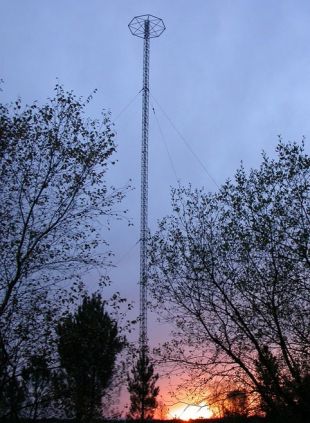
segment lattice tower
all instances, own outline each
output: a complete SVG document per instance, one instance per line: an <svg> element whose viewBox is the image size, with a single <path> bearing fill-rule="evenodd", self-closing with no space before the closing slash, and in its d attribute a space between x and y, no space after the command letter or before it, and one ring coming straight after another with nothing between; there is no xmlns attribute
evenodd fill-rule
<svg viewBox="0 0 310 423"><path fill-rule="evenodd" d="M134 17L128 25L132 35L139 37L144 39L143 58L143 76L142 99L142 137L141 160L141 189L140 234L140 279L139 283L140 289L140 325L139 338L140 352L144 352L148 347L147 324L147 249L148 223L148 149L149 127L149 74L150 52L150 39L159 37L165 29L165 25L161 19L151 15L142 15Z"/></svg>

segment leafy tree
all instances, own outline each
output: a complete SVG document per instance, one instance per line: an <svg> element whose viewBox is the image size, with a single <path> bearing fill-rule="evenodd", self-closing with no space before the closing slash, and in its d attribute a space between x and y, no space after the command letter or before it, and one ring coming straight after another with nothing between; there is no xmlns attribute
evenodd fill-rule
<svg viewBox="0 0 310 423"><path fill-rule="evenodd" d="M53 298L48 298L48 292L40 289L37 293L32 291L33 296L24 297L25 302L15 303L13 312L6 314L7 319L1 321L2 337L2 345L0 345L0 391L3 396L3 401L0 401L0 414L2 418L13 415L17 418L20 413L35 420L35 416L45 408L47 394L45 389L35 388L32 382L40 375L39 362L45 366L53 366L53 357L55 350L53 344L53 326L56 317L59 313L59 305L55 304Z"/></svg>
<svg viewBox="0 0 310 423"><path fill-rule="evenodd" d="M278 393L280 382L280 366L278 360L272 353L267 345L264 345L261 352L262 356L256 360L255 365L256 365L257 377L260 383L261 408L266 414L268 416L272 417L278 414L282 414L285 409L285 404L281 401L280 396Z"/></svg>
<svg viewBox="0 0 310 423"><path fill-rule="evenodd" d="M87 106L92 97L85 100L78 98L71 92L66 92L57 84L54 97L41 106L37 103L24 106L20 100L8 105L0 104L0 317L1 366L6 377L2 378L3 390L10 391L5 385L14 379L20 380L23 369L31 366L30 361L35 352L45 353L49 367L53 358L53 326L59 318L62 305L69 300L66 293L60 289L64 282L78 284L81 272L95 266L108 266L109 251L105 251L101 228L103 224L109 224L109 218L121 214L114 207L123 197L125 191L107 187L105 180L107 170L114 162L111 158L115 151L114 132L108 114L103 114L101 121L86 118ZM3 413L0 406L0 418Z"/></svg>
<svg viewBox="0 0 310 423"><path fill-rule="evenodd" d="M243 390L239 390L238 389L230 391L229 391L226 397L226 405L224 413L226 417L237 417L246 416L247 414L247 394Z"/></svg>
<svg viewBox="0 0 310 423"><path fill-rule="evenodd" d="M105 302L98 293L84 297L82 303L74 314L70 314L60 322L57 329L58 337L58 349L63 372L57 385L63 388L60 392L60 400L67 399L67 411L72 412L79 422L101 416L101 401L112 380L116 357L125 346L125 339L119 335L118 325L105 310Z"/></svg>
<svg viewBox="0 0 310 423"><path fill-rule="evenodd" d="M22 293L27 292L34 282L35 275L40 275L41 284L53 279L55 284L63 276L54 272L49 276L52 270L77 272L82 265L102 264L102 257L98 258L92 253L101 240L94 221L96 217L114 215L113 205L124 196L120 191L109 191L104 182L104 178L110 158L115 150L113 129L108 116L104 115L103 122L84 118L85 108L90 99L85 102L77 98L71 93L65 93L60 85L56 85L55 97L46 104L40 107L35 103L24 108L19 100L13 105L0 107L1 149L0 185L1 189L0 230L2 241L0 245L2 274L0 287L1 291L0 317L10 308L17 290ZM39 282L36 278L35 283L37 289Z"/></svg>
<svg viewBox="0 0 310 423"><path fill-rule="evenodd" d="M133 367L131 376L128 376L128 390L130 394L130 406L128 418L143 421L152 419L157 405L157 401L156 399L159 393L159 389L156 385L159 375L154 373L154 367L150 360L147 352L143 350L140 354L135 366Z"/></svg>
<svg viewBox="0 0 310 423"><path fill-rule="evenodd" d="M177 363L191 371L193 388L205 389L205 382L217 384L234 383L251 391L251 403L255 403L255 395L262 398L268 408L277 408L277 404L284 404L296 420L309 418L300 410L305 410L308 399L301 388L304 378L309 374L310 352L310 269L309 245L310 211L309 192L310 160L305 151L304 142L300 145L280 142L277 147L277 157L273 159L263 153L261 166L247 174L242 166L236 173L234 181L227 181L216 193L206 193L202 190L181 187L172 192L173 214L162 220L150 244L150 270L151 288L155 304L168 321L175 325L174 340L160 351L167 363ZM272 361L265 348L266 344L272 352Z"/></svg>
<svg viewBox="0 0 310 423"><path fill-rule="evenodd" d="M34 421L47 415L50 409L51 404L53 400L53 390L52 383L53 377L51 369L49 369L47 359L45 354L38 355L38 354L31 357L29 361L28 367L24 368L22 372L22 378L25 392L24 415Z"/></svg>
<svg viewBox="0 0 310 423"><path fill-rule="evenodd" d="M23 404L25 398L24 391L21 381L13 374L8 374L6 368L1 368L1 372L0 377L2 386L0 392L0 403L1 417L6 421L13 422L18 421L19 411Z"/></svg>

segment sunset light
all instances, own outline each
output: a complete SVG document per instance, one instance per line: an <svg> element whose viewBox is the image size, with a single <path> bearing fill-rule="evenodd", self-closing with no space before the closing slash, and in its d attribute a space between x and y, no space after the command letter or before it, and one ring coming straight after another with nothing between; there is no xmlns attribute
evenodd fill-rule
<svg viewBox="0 0 310 423"><path fill-rule="evenodd" d="M105 0L0 0L1 30L0 73L0 423L310 423L310 95L310 0L194 0Z"/></svg>
<svg viewBox="0 0 310 423"><path fill-rule="evenodd" d="M202 418L209 418L213 416L213 413L205 402L202 402L198 405L184 404L175 406L170 408L169 415L170 417L180 419L185 421L197 419Z"/></svg>

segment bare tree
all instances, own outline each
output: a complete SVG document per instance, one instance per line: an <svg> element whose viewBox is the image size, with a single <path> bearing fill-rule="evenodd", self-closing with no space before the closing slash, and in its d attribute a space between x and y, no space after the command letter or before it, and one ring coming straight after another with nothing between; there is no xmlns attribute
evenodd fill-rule
<svg viewBox="0 0 310 423"><path fill-rule="evenodd" d="M277 147L278 159L272 159L263 154L261 167L247 174L242 167L235 173L235 182L227 181L214 195L190 188L180 188L172 191L173 214L162 220L150 243L152 291L156 306L175 327L173 342L166 345L161 352L162 358L168 362L190 368L196 385L203 384L235 382L244 387L246 393L260 396L270 408L280 412L279 404L301 418L307 415L307 396L301 394L304 378L309 374L310 350L310 317L309 231L310 215L309 190L310 158L305 154L304 144L285 144L280 142ZM273 366L265 346L276 360L278 367ZM264 369L265 382L258 370L257 360ZM266 390L266 374L271 382Z"/></svg>

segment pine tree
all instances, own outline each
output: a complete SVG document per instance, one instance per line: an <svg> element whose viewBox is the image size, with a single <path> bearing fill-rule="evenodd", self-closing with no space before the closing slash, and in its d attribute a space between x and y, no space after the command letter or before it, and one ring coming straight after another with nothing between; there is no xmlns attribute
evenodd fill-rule
<svg viewBox="0 0 310 423"><path fill-rule="evenodd" d="M101 402L106 390L111 383L115 368L116 355L124 348L125 339L119 335L119 329L117 324L105 310L105 303L99 294L94 294L90 297L86 296L76 312L71 314L59 323L57 330L58 334L58 350L60 357L60 363L63 370L63 381L60 377L59 387L63 389L62 399L67 399L67 411L72 412L77 421L90 420L101 416Z"/></svg>
<svg viewBox="0 0 310 423"><path fill-rule="evenodd" d="M135 365L131 371L132 375L128 377L128 390L130 394L130 399L131 403L129 412L127 417L131 419L136 419L142 421L153 419L154 412L157 406L157 398L159 391L159 387L156 385L159 375L154 373L154 367L149 358L147 351L142 351Z"/></svg>

